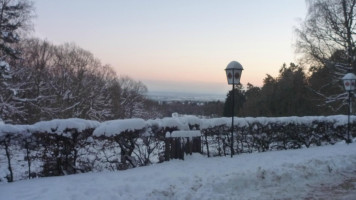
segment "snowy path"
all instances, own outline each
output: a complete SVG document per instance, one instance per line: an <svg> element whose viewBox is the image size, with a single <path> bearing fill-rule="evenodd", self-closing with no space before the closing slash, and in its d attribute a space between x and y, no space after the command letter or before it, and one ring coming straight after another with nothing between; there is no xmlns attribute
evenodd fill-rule
<svg viewBox="0 0 356 200"><path fill-rule="evenodd" d="M250 199L356 199L356 143L349 145L343 144L305 149L238 155L232 159L228 157L208 158L198 155L188 156L185 161L176 160L156 165L118 172L92 173L59 177L51 177L0 185L0 199L17 200L26 199L30 200L65 199L135 199L139 200L146 199Z"/></svg>

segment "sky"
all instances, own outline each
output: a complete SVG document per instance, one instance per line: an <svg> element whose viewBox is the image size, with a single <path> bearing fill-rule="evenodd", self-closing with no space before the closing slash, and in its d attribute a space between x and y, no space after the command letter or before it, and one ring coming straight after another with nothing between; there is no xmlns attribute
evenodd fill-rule
<svg viewBox="0 0 356 200"><path fill-rule="evenodd" d="M250 83L256 86L262 86L266 73L276 77L280 68L284 63L297 62L294 45L296 38L295 29L305 17L307 8L304 0L226 0L222 1L202 0L181 0L177 1L169 0L132 0L128 1L114 0L101 1L97 0L36 0L34 3L36 15L34 19L34 36L47 40L55 44L73 43L93 53L102 63L111 65L120 76L128 76L145 84L149 91L226 94L231 87L227 83L225 69L229 62L234 60L240 62L244 68L241 79L242 84Z"/></svg>

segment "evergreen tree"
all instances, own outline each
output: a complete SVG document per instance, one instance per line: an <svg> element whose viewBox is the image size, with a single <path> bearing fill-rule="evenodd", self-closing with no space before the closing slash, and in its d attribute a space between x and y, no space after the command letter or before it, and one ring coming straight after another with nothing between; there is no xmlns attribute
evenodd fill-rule
<svg viewBox="0 0 356 200"><path fill-rule="evenodd" d="M246 100L242 108L241 113L242 116L249 116L254 117L263 116L264 112L263 113L262 103L261 88L259 87L253 86L252 84L248 83L247 85L247 89L245 93L245 98Z"/></svg>
<svg viewBox="0 0 356 200"><path fill-rule="evenodd" d="M234 111L233 113L232 110L232 95L233 91L232 90L228 92L224 105L223 116L228 117L232 117L232 115L234 112L234 116L237 116L245 102L245 93L242 89L242 85L238 85L237 88L235 85L234 96Z"/></svg>
<svg viewBox="0 0 356 200"><path fill-rule="evenodd" d="M20 31L30 28L32 13L33 10L32 3L26 0L0 0L0 56L3 60L5 56L18 57L19 51L13 48L12 44L19 42L20 37Z"/></svg>
<svg viewBox="0 0 356 200"><path fill-rule="evenodd" d="M17 98L18 90L19 89L17 83L13 79L13 75L14 71L8 63L10 59L18 59L20 52L14 47L16 43L18 43L20 39L20 32L27 30L30 26L31 22L30 20L33 8L31 3L26 0L0 0L0 118L7 122L15 123L25 118L25 114L23 102Z"/></svg>
<svg viewBox="0 0 356 200"><path fill-rule="evenodd" d="M268 74L264 80L264 84L261 88L248 84L247 90L243 93L246 100L240 112L242 116L251 116L255 117L262 116L270 117L281 116L294 116L315 115L319 115L319 110L312 98L312 93L309 87L307 78L303 68L292 63L287 67L286 63L280 69L278 77L274 78Z"/></svg>

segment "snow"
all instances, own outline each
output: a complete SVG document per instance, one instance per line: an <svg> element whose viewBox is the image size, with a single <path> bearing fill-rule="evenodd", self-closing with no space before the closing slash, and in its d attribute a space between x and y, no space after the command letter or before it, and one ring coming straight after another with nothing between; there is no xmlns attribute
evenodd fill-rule
<svg viewBox="0 0 356 200"><path fill-rule="evenodd" d="M230 69L243 70L243 68L241 64L239 62L235 61L232 61L227 65L226 69Z"/></svg>
<svg viewBox="0 0 356 200"><path fill-rule="evenodd" d="M180 130L189 130L189 127L187 123L184 123L187 121L182 121L181 119L183 118L177 118L179 117L171 118L167 117L165 118L153 120L148 120L148 124L155 125L162 128L176 128Z"/></svg>
<svg viewBox="0 0 356 200"><path fill-rule="evenodd" d="M80 119L78 118L71 118L67 119L57 119L49 121L44 121L36 123L32 125L17 125L5 124L2 122L0 122L0 136L8 134L26 134L39 132L43 133L56 134L61 135L65 133L69 130L74 129L78 131L79 132L81 132L87 129L93 129L99 126L100 123L96 121Z"/></svg>
<svg viewBox="0 0 356 200"><path fill-rule="evenodd" d="M6 71L9 71L10 70L10 66L9 65L6 61L0 60L0 68L1 68Z"/></svg>
<svg viewBox="0 0 356 200"><path fill-rule="evenodd" d="M47 200L84 199L88 200L95 199L131 199L135 200L156 199L281 199L331 199L354 199L356 195L356 174L354 173L356 165L356 143L348 145L342 143L331 146L317 147L305 149L280 151L238 155L233 158L225 157L208 158L198 154L187 156L185 160L174 160L160 164L123 171L81 174L59 177L40 178L0 185L0 199L15 200L19 199L30 200ZM349 184L347 188L344 184Z"/></svg>
<svg viewBox="0 0 356 200"><path fill-rule="evenodd" d="M231 126L231 118L211 118L213 119L208 119L204 120L204 122L201 127L201 129L206 129L220 126L224 125ZM234 121L236 121L235 119Z"/></svg>
<svg viewBox="0 0 356 200"><path fill-rule="evenodd" d="M248 126L248 124L258 123L264 125L273 123L282 124L294 124L299 125L297 124L312 125L315 121L326 122L332 122L335 127L340 126L347 124L347 115L335 115L331 116L309 116L299 117L295 116L287 117L250 117L240 118L234 117L234 121L235 125L239 127ZM226 118L217 118L207 119L201 120L201 129L205 129L212 128L220 126L224 126L231 127L231 123L232 119L224 117ZM356 116L350 116L350 122L356 121Z"/></svg>
<svg viewBox="0 0 356 200"><path fill-rule="evenodd" d="M356 75L352 73L348 73L341 79L344 80L356 80Z"/></svg>
<svg viewBox="0 0 356 200"><path fill-rule="evenodd" d="M0 137L4 136L8 134L15 134L17 135L22 133L25 132L25 127L27 126L12 125L8 124L0 123Z"/></svg>
<svg viewBox="0 0 356 200"><path fill-rule="evenodd" d="M201 136L201 132L198 130L194 131L174 131L170 134L168 134L170 133L166 134L166 138L171 137L175 138L176 137L199 137Z"/></svg>
<svg viewBox="0 0 356 200"><path fill-rule="evenodd" d="M112 136L119 135L123 132L127 131L131 131L131 132L144 129L146 127L146 123L145 120L136 118L136 119L115 120L107 121L100 124L100 126L95 129L93 133L94 136Z"/></svg>
<svg viewBox="0 0 356 200"><path fill-rule="evenodd" d="M187 115L183 116L174 118L174 119L181 121L181 123L189 125L189 124L192 125L198 125L202 124L204 120L199 118L199 117L191 115Z"/></svg>
<svg viewBox="0 0 356 200"><path fill-rule="evenodd" d="M46 133L44 132L55 134L63 134L66 130L71 129L75 129L79 132L81 132L87 129L93 129L99 126L100 123L96 121L80 119L78 118L70 118L68 119L57 119L49 121L44 121L36 123L32 125L28 126L30 132L39 132Z"/></svg>
<svg viewBox="0 0 356 200"><path fill-rule="evenodd" d="M44 121L31 125L15 125L5 124L0 120L0 134L11 133L32 132L30 133L39 132L54 134L62 134L71 129L75 129L79 132L88 129L95 129L94 134L95 136L99 136L103 135L108 136L118 135L125 131L131 131L142 130L146 128L155 126L161 128L175 128L179 130L190 130L189 125L198 125L201 130L222 126L231 127L231 118L222 118L202 119L195 116L186 116L175 116L170 118L166 118L151 120L136 119L114 120L100 123L96 121L75 118L65 119L57 119L49 121ZM278 117L272 118L262 117L252 118L254 117L239 118L235 117L234 120L235 126L240 127L245 127L255 123L258 123L264 125L273 123L280 124L297 124L311 125L317 121L331 122L335 127L347 125L347 116L343 115L325 116L289 117ZM350 120L352 122L356 121L356 116L351 116Z"/></svg>
<svg viewBox="0 0 356 200"><path fill-rule="evenodd" d="M3 184L8 173L4 150L0 149L0 183L0 199L124 199L268 199L328 199L328 194L333 195L334 189L340 190L348 197L356 196L356 192L344 191L342 184L348 184L347 188L356 188L356 176L355 172L356 162L356 145L340 143L338 145L296 150L236 155L233 159L227 157L207 158L201 155L186 156L185 161L174 160L160 164L154 164L148 167L142 167L125 171L118 171L111 173L94 173L105 169L102 164L95 167L104 168L100 170L95 170L91 173L61 177L42 178L25 181L18 181L26 179L23 150L20 146L12 145L12 159L16 183ZM96 121L77 119L60 119L28 125L12 125L0 123L0 137L9 134L20 134L40 132L51 134L70 134L72 128L79 132L89 129L94 129L94 136L115 136L127 132L151 133L154 129L162 130L166 128L178 131L167 132L166 137L193 137L201 135L200 130L188 130L192 128L198 128L202 130L222 126L231 127L231 118L204 119L193 116L183 116L175 115L171 118L167 118L151 120L136 119L114 120L100 123ZM280 125L299 124L310 126L314 126L321 122L326 122L335 127L347 125L347 116L343 115L336 116L286 117L271 118L261 117L234 118L235 126L240 127L257 127L276 124ZM115 159L121 154L108 148L107 150L102 150L97 154L98 160ZM32 172L39 172L41 168L41 161L33 164ZM84 159L93 155L85 155L97 146L89 147L83 151ZM356 117L351 115L351 121L355 123ZM102 140L96 146L105 145ZM88 140L95 140L91 136ZM266 133L261 133L262 138Z"/></svg>

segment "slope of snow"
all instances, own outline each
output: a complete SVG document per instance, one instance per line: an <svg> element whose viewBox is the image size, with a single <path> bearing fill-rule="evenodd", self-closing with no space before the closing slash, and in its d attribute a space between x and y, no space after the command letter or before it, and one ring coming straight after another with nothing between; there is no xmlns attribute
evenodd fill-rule
<svg viewBox="0 0 356 200"><path fill-rule="evenodd" d="M280 151L238 155L233 158L225 157L207 158L198 154L187 156L185 161L174 160L160 164L123 171L98 173L91 173L58 177L41 178L5 184L0 184L0 199L15 200L19 199L36 200L93 199L135 199L139 200L148 199L312 199L316 198L327 199L331 197L338 197L335 199L354 199L356 195L355 187L356 177L356 143L348 145L343 144L305 149ZM348 182L348 187L344 186Z"/></svg>

